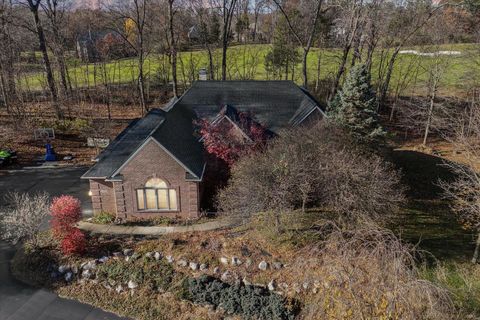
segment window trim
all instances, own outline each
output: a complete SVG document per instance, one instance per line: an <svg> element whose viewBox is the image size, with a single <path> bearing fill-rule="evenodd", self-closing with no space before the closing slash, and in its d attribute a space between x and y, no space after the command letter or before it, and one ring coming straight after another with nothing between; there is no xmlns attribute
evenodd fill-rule
<svg viewBox="0 0 480 320"><path fill-rule="evenodd" d="M177 188L161 188L145 187L140 188L135 188L135 195L137 211L142 212L180 212L179 203L179 194ZM158 190L167 190L167 198L168 208L164 209L158 208ZM155 190L155 200L156 208L152 209L147 209L147 203L146 190ZM175 191L175 196L177 205L175 210L171 208L170 193L172 190ZM142 191L143 195L144 209L140 209L138 195L138 191Z"/></svg>

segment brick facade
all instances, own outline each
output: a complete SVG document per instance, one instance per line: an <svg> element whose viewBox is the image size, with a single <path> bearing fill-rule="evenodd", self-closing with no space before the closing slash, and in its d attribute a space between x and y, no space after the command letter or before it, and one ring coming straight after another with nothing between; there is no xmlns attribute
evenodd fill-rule
<svg viewBox="0 0 480 320"><path fill-rule="evenodd" d="M173 158L167 153L154 141L150 140L121 170L119 174L122 176L122 181L107 182L100 180L90 180L94 213L104 211L115 213L117 217L124 219L145 218L162 216L171 217L179 217L187 219L196 218L199 216L199 182L186 180L186 170ZM176 190L177 196L178 210L174 211L142 211L137 209L136 192L136 188L143 188L148 180L154 177L160 178L168 184L168 187Z"/></svg>

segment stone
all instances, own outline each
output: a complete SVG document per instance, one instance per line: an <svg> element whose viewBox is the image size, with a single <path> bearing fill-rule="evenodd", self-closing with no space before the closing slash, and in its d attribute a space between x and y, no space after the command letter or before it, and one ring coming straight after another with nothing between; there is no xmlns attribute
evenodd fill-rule
<svg viewBox="0 0 480 320"><path fill-rule="evenodd" d="M67 272L66 274L65 272L64 278L66 282L69 282L73 280L73 273L71 272Z"/></svg>
<svg viewBox="0 0 480 320"><path fill-rule="evenodd" d="M134 289L138 287L138 284L135 282L131 280L129 280L127 285L129 289Z"/></svg>
<svg viewBox="0 0 480 320"><path fill-rule="evenodd" d="M124 249L123 251L123 255L128 256L132 256L134 252L134 250L132 249Z"/></svg>
<svg viewBox="0 0 480 320"><path fill-rule="evenodd" d="M200 267L200 271L204 271L208 269L208 265L204 263L201 263L199 269Z"/></svg>
<svg viewBox="0 0 480 320"><path fill-rule="evenodd" d="M161 253L159 252L155 252L153 255L154 259L157 261L159 261L162 257Z"/></svg>
<svg viewBox="0 0 480 320"><path fill-rule="evenodd" d="M314 288L320 288L321 286L321 284L319 280L315 280L313 283Z"/></svg>
<svg viewBox="0 0 480 320"><path fill-rule="evenodd" d="M245 264L246 267L250 267L253 263L252 259L251 258L247 258Z"/></svg>
<svg viewBox="0 0 480 320"><path fill-rule="evenodd" d="M250 286L251 284L251 282L246 279L248 278L244 277L242 281L245 286Z"/></svg>
<svg viewBox="0 0 480 320"><path fill-rule="evenodd" d="M242 261L237 257L233 256L231 259L231 264L235 266L238 266L242 264Z"/></svg>
<svg viewBox="0 0 480 320"><path fill-rule="evenodd" d="M108 261L109 259L109 257L108 256L104 256L99 259L98 260L99 263L104 263Z"/></svg>
<svg viewBox="0 0 480 320"><path fill-rule="evenodd" d="M116 258L119 258L123 256L123 253L121 252L113 252L112 256Z"/></svg>
<svg viewBox="0 0 480 320"><path fill-rule="evenodd" d="M92 260L85 263L84 262L82 269L85 270L95 270L97 266L97 264L96 260Z"/></svg>
<svg viewBox="0 0 480 320"><path fill-rule="evenodd" d="M116 288L115 290L117 293L121 293L123 291L123 287L120 283Z"/></svg>
<svg viewBox="0 0 480 320"><path fill-rule="evenodd" d="M213 273L217 274L220 273L220 268L219 267L215 267L213 270Z"/></svg>
<svg viewBox="0 0 480 320"><path fill-rule="evenodd" d="M282 268L283 266L284 265L280 262L277 261L273 262L273 265L274 269L278 269L277 270Z"/></svg>
<svg viewBox="0 0 480 320"><path fill-rule="evenodd" d="M318 293L318 289L314 287L312 290L312 293L317 294Z"/></svg>
<svg viewBox="0 0 480 320"><path fill-rule="evenodd" d="M259 269L263 271L265 271L268 267L268 263L265 261L261 261L258 266Z"/></svg>
<svg viewBox="0 0 480 320"><path fill-rule="evenodd" d="M299 293L301 292L301 287L298 283L294 283L292 287L293 287L294 292Z"/></svg>
<svg viewBox="0 0 480 320"><path fill-rule="evenodd" d="M71 270L74 274L78 274L79 269L77 265L73 265L71 268Z"/></svg>
<svg viewBox="0 0 480 320"><path fill-rule="evenodd" d="M146 253L145 253L144 257L150 259L153 257L153 253L152 252L148 252Z"/></svg>
<svg viewBox="0 0 480 320"><path fill-rule="evenodd" d="M186 267L188 266L188 262L184 259L180 259L177 263L177 265L181 266L182 267Z"/></svg>
<svg viewBox="0 0 480 320"><path fill-rule="evenodd" d="M82 278L87 279L91 279L93 276L93 274L91 270L89 269L84 269L82 273Z"/></svg>
<svg viewBox="0 0 480 320"><path fill-rule="evenodd" d="M303 289L307 290L309 287L309 283L308 282L304 282L302 285Z"/></svg>
<svg viewBox="0 0 480 320"><path fill-rule="evenodd" d="M228 265L228 259L225 257L221 257L220 260L221 263L225 265Z"/></svg>
<svg viewBox="0 0 480 320"><path fill-rule="evenodd" d="M224 282L228 281L231 276L230 272L228 270L226 271L222 274L220 279Z"/></svg>
<svg viewBox="0 0 480 320"><path fill-rule="evenodd" d="M173 263L174 262L174 258L170 255L169 255L165 257L167 258L166 259L168 263Z"/></svg>
<svg viewBox="0 0 480 320"><path fill-rule="evenodd" d="M275 280L272 279L268 284L267 287L269 291L274 291L276 287L276 283Z"/></svg>
<svg viewBox="0 0 480 320"><path fill-rule="evenodd" d="M128 262L132 259L131 258L130 256L126 256L125 259L126 262Z"/></svg>
<svg viewBox="0 0 480 320"><path fill-rule="evenodd" d="M58 272L61 274L63 274L70 270L70 267L66 265L60 265L58 268Z"/></svg>
<svg viewBox="0 0 480 320"><path fill-rule="evenodd" d="M189 265L190 269L194 271L197 271L199 267L198 263L194 262L190 262Z"/></svg>

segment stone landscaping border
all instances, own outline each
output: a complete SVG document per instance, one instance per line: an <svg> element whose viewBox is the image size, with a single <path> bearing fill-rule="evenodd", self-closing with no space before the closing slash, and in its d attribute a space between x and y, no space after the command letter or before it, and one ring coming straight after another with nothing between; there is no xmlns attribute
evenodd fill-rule
<svg viewBox="0 0 480 320"><path fill-rule="evenodd" d="M76 225L82 230L97 234L131 235L161 235L175 233L202 232L229 228L237 226L241 224L244 220L237 218L224 218L222 219L203 223L184 226L133 226L111 225L106 225L98 224L82 221Z"/></svg>

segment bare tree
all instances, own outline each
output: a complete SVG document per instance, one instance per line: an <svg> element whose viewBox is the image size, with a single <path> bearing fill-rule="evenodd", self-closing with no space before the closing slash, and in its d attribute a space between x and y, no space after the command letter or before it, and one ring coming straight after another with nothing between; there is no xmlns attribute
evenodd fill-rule
<svg viewBox="0 0 480 320"><path fill-rule="evenodd" d="M174 4L175 0L167 0L168 4L168 20L169 38L168 36L170 51L171 66L172 76L173 92L174 98L178 98L178 91L177 84L178 86L177 75L177 59L176 42L174 30L174 13L175 15Z"/></svg>
<svg viewBox="0 0 480 320"><path fill-rule="evenodd" d="M12 34L11 28L12 30L13 9L12 5L9 1L3 0L0 3L0 39L2 44L2 48L0 51L0 81L3 103L7 109L8 113L10 110L10 104L14 101L16 94L16 87L14 71L15 57L18 53L18 49L14 44L15 40Z"/></svg>
<svg viewBox="0 0 480 320"><path fill-rule="evenodd" d="M39 193L32 195L16 193L12 193L7 196L7 200L12 206L6 208L4 213L0 215L3 219L0 222L0 226L2 230L1 238L14 242L23 241L28 241L35 249L39 243L38 235L42 228L49 214L49 196L45 193Z"/></svg>
<svg viewBox="0 0 480 320"><path fill-rule="evenodd" d="M227 78L227 54L228 46L230 41L231 33L231 26L237 2L237 0L223 0L222 11L223 22L222 31L222 79L224 82Z"/></svg>
<svg viewBox="0 0 480 320"><path fill-rule="evenodd" d="M472 258L472 263L477 263L479 258L480 250L480 169L479 165L480 161L480 106L477 102L468 109L461 118L453 121L453 133L446 137L452 144L455 148L457 152L461 153L465 163L446 162L446 166L452 170L456 177L453 181L441 181L440 184L444 191L446 197L452 201L451 206L453 210L458 216L464 228L474 231L477 236L475 244L475 249Z"/></svg>
<svg viewBox="0 0 480 320"><path fill-rule="evenodd" d="M285 18L289 28L294 37L303 50L302 63L302 70L303 86L308 89L307 61L309 52L312 46L317 29L321 14L325 12L321 10L323 0L318 0L312 1L312 7L308 7L307 9L311 15L309 20L308 18L305 23L295 26L290 18L284 5L278 0L273 0ZM305 33L300 31L305 30Z"/></svg>
<svg viewBox="0 0 480 320"><path fill-rule="evenodd" d="M40 50L42 54L44 68L46 73L48 86L52 99L57 118L63 118L63 114L60 108L58 101L58 96L57 89L51 65L50 59L48 55L46 38L42 24L40 18L39 11L41 0L26 0L26 2L34 19L35 30L38 37L39 45Z"/></svg>

